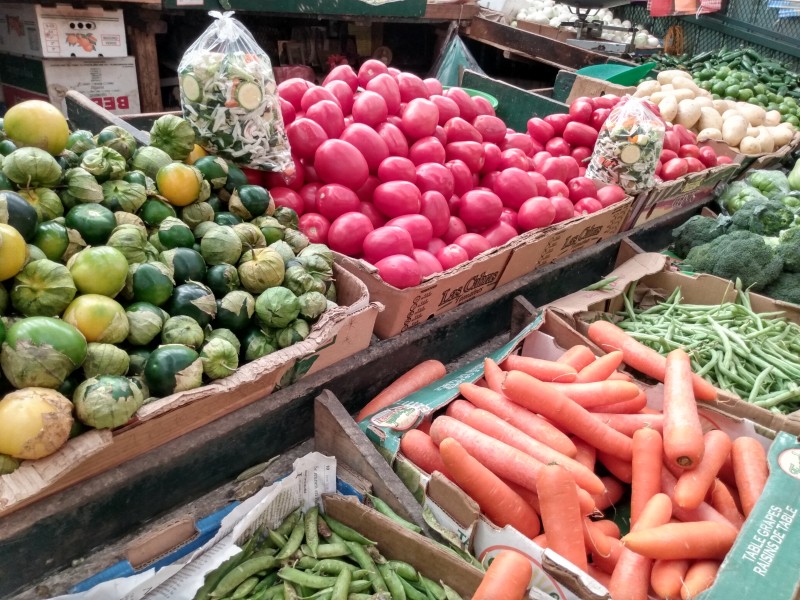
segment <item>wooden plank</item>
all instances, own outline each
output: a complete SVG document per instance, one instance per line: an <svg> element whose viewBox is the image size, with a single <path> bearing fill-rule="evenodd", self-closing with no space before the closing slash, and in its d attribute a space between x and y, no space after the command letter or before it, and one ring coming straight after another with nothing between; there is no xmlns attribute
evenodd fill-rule
<svg viewBox="0 0 800 600"><path fill-rule="evenodd" d="M156 29L150 19L138 19L138 14L128 21L127 34L132 54L135 59L141 110L146 113L163 111L163 106L160 84L159 69L155 35Z"/></svg>
<svg viewBox="0 0 800 600"><path fill-rule="evenodd" d="M477 4L460 4L438 3L427 4L423 18L427 20L448 21L454 20L457 21L468 21L475 17L479 12L479 8Z"/></svg>
<svg viewBox="0 0 800 600"><path fill-rule="evenodd" d="M127 131L132 135L139 145L149 145L149 132L144 132L128 123L120 117L101 107L79 92L70 89L65 96L68 118L76 128L86 129L95 133L109 125L116 125Z"/></svg>
<svg viewBox="0 0 800 600"><path fill-rule="evenodd" d="M551 38L492 21L477 16L471 20L466 36L477 41L524 56L530 59L569 69L576 69L595 64L606 64L610 58L606 55L582 49Z"/></svg>
<svg viewBox="0 0 800 600"><path fill-rule="evenodd" d="M421 17L425 14L426 6L426 0L403 0L372 4L364 0L270 0L266 2L262 0L229 0L227 10L280 13L315 16L338 15L398 17ZM205 0L195 3L188 3L183 0L164 0L163 5L164 9L199 10L220 10L219 0Z"/></svg>

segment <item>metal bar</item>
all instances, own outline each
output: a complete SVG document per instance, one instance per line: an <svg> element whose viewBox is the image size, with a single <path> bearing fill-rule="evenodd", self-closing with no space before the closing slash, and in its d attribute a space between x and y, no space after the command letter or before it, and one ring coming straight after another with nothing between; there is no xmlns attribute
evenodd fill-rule
<svg viewBox="0 0 800 600"><path fill-rule="evenodd" d="M795 57L800 59L800 49L797 45L797 40L789 36L777 33L768 29L753 25L740 20L710 16L702 16L698 18L690 17L679 17L682 21L715 31Z"/></svg>

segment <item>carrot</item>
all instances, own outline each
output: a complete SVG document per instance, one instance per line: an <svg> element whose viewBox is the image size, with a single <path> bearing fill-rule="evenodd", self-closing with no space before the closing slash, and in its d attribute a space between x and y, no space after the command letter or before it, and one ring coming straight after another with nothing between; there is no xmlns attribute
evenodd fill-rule
<svg viewBox="0 0 800 600"><path fill-rule="evenodd" d="M586 553L596 556L609 557L612 551L612 540L605 534L601 528L596 526L595 522L586 517L582 520L585 549Z"/></svg>
<svg viewBox="0 0 800 600"><path fill-rule="evenodd" d="M741 528L744 523L745 519L739 510L736 499L727 485L719 479L715 479L709 494L710 496L710 505L738 528Z"/></svg>
<svg viewBox="0 0 800 600"><path fill-rule="evenodd" d="M596 448L579 438L573 438L572 440L577 450L577 453L573 459L580 463L590 470L594 471L596 462Z"/></svg>
<svg viewBox="0 0 800 600"><path fill-rule="evenodd" d="M684 472L680 475L676 484L674 498L679 507L691 509L695 508L703 502L708 491L714 483L718 472L731 450L731 441L729 436L721 430L711 430L704 435L704 453L702 459L695 468Z"/></svg>
<svg viewBox="0 0 800 600"><path fill-rule="evenodd" d="M619 432L632 437L637 429L650 428L655 430L661 432L663 428L663 415L642 414L638 413L630 414L604 413L594 413L597 418Z"/></svg>
<svg viewBox="0 0 800 600"><path fill-rule="evenodd" d="M369 416L421 389L444 376L446 372L445 366L439 360L426 360L411 369L392 382L362 408L356 416L355 420L360 421Z"/></svg>
<svg viewBox="0 0 800 600"><path fill-rule="evenodd" d="M597 581L607 588L610 584L610 574L607 573L600 568L593 565L594 564L588 564L588 572L590 576Z"/></svg>
<svg viewBox="0 0 800 600"><path fill-rule="evenodd" d="M416 429L424 433L429 434L430 426L432 422L432 415L427 413L416 427Z"/></svg>
<svg viewBox="0 0 800 600"><path fill-rule="evenodd" d="M439 445L439 452L451 479L479 504L482 511L491 521L500 526L511 525L526 536L531 537L537 536L541 529L539 518L530 505L464 449L462 445L452 438L444 438Z"/></svg>
<svg viewBox="0 0 800 600"><path fill-rule="evenodd" d="M445 414L450 417L454 418L463 422L467 414L477 409L471 403L465 400L457 399L448 404Z"/></svg>
<svg viewBox="0 0 800 600"><path fill-rule="evenodd" d="M555 388L585 408L591 408L632 400L638 397L641 391L638 386L631 382L619 381L598 381L600 382L570 383L551 383Z"/></svg>
<svg viewBox="0 0 800 600"><path fill-rule="evenodd" d="M634 414L646 407L647 399L646 395L644 391L640 391L640 393L635 397L631 399L602 406L597 406L591 409L591 412L598 414L609 413L626 414Z"/></svg>
<svg viewBox="0 0 800 600"><path fill-rule="evenodd" d="M720 566L720 561L716 560L698 560L691 564L686 573L680 593L682 600L691 600L695 598L702 592L710 588L713 584Z"/></svg>
<svg viewBox="0 0 800 600"><path fill-rule="evenodd" d="M626 460L630 460L632 455L632 440L607 426L585 409L559 392L551 385L520 371L509 371L503 382L503 391L512 401L542 415L558 426L568 430L593 445Z"/></svg>
<svg viewBox="0 0 800 600"><path fill-rule="evenodd" d="M538 483L542 525L548 536L548 547L585 572L588 568L584 539L582 519L578 496L578 487L571 473L559 465L548 464L541 470Z"/></svg>
<svg viewBox="0 0 800 600"><path fill-rule="evenodd" d="M429 435L417 429L411 429L404 434L400 440L400 451L413 463L428 474L438 471L449 478L448 471L443 461L438 448Z"/></svg>
<svg viewBox="0 0 800 600"><path fill-rule="evenodd" d="M593 496L597 509L602 511L613 506L621 500L626 491L626 487L617 478L610 476L600 477L606 488L606 492L598 496Z"/></svg>
<svg viewBox="0 0 800 600"><path fill-rule="evenodd" d="M613 455L597 450L597 459L608 471L618 479L629 484L632 482L632 461L621 459Z"/></svg>
<svg viewBox="0 0 800 600"><path fill-rule="evenodd" d="M611 578L609 589L614 600L647 600L652 562L649 558L636 553L626 546L619 557ZM651 497L642 509L637 522L632 528L632 532L647 530L668 523L672 510L672 503L666 495L660 493ZM622 538L623 544L627 536Z"/></svg>
<svg viewBox="0 0 800 600"><path fill-rule="evenodd" d="M661 491L661 483L660 472L662 468L662 456L663 446L660 432L645 428L636 431L633 436L633 458L631 466L631 523L635 524L644 506L650 498Z"/></svg>
<svg viewBox="0 0 800 600"><path fill-rule="evenodd" d="M533 508L536 513L539 514L539 505L538 496L535 492L508 480L501 478L506 485L507 485Z"/></svg>
<svg viewBox="0 0 800 600"><path fill-rule="evenodd" d="M621 365L623 356L621 351L613 351L600 357L579 371L574 382L579 383L598 382L606 380Z"/></svg>
<svg viewBox="0 0 800 600"><path fill-rule="evenodd" d="M595 566L596 568L609 576L613 573L615 568L624 549L624 547L620 541L615 538L608 538L611 550L609 556L602 556L598 554L594 554L591 556L592 562L589 567Z"/></svg>
<svg viewBox="0 0 800 600"><path fill-rule="evenodd" d="M502 366L505 371L516 370L524 372L543 381L553 382L555 381L566 383L574 382L577 376L577 371L569 365L552 361L530 357L517 355L510 355L505 360Z"/></svg>
<svg viewBox="0 0 800 600"><path fill-rule="evenodd" d="M688 559L676 560L659 559L654 562L652 568L650 582L651 587L658 597L670 600L676 600L680 595L683 584L683 580L691 563Z"/></svg>
<svg viewBox="0 0 800 600"><path fill-rule="evenodd" d="M761 444L753 438L740 437L733 441L731 454L736 484L743 512L745 517L749 516L764 488L769 474L766 452Z"/></svg>
<svg viewBox="0 0 800 600"><path fill-rule="evenodd" d="M588 327L588 337L606 352L621 350L623 354L623 361L629 366L663 383L666 370L666 358L657 352L630 337L626 332L617 326L607 321L595 321ZM692 382L696 398L703 401L710 401L716 399L716 389L709 383L696 374L692 374Z"/></svg>
<svg viewBox="0 0 800 600"><path fill-rule="evenodd" d="M652 559L722 559L730 551L738 532L733 526L711 521L669 523L645 529L634 530L620 540L631 550Z"/></svg>
<svg viewBox="0 0 800 600"><path fill-rule="evenodd" d="M731 452L722 466L718 474L719 479L723 481L727 485L735 488L736 485L735 476L732 459L732 452Z"/></svg>
<svg viewBox="0 0 800 600"><path fill-rule="evenodd" d="M602 482L594 472L573 459L562 454L526 434L490 412L479 409L472 409L460 420L476 430L488 435L523 452L544 463L556 462L560 464L573 474L579 486L585 489L591 494L601 494L605 489Z"/></svg>
<svg viewBox="0 0 800 600"><path fill-rule="evenodd" d="M577 371L581 370L597 359L594 353L589 347L584 344L576 344L564 352L556 361L573 367Z"/></svg>
<svg viewBox="0 0 800 600"><path fill-rule="evenodd" d="M608 380L613 380L626 381L630 382L634 379L627 373L625 373L620 371L616 371L608 377Z"/></svg>
<svg viewBox="0 0 800 600"><path fill-rule="evenodd" d="M459 386L460 393L475 406L493 413L527 434L569 457L574 457L577 451L573 442L562 432L546 420L524 408L512 402L501 393L479 387L472 384L465 383Z"/></svg>
<svg viewBox="0 0 800 600"><path fill-rule="evenodd" d="M701 521L711 521L735 527L737 526L722 515L706 502L701 503L696 509L687 509L680 507L673 502L673 514L679 520L684 522ZM677 482L676 476L667 468L661 469L661 478L662 492L666 493L671 499L674 497L675 486Z"/></svg>
<svg viewBox="0 0 800 600"><path fill-rule="evenodd" d="M478 588L472 596L472 600L496 600L500 598L507 600L522 600L530 584L532 575L532 567L528 558L522 554L513 550L504 549L497 554L490 564Z"/></svg>
<svg viewBox="0 0 800 600"><path fill-rule="evenodd" d="M548 546L547 537L545 533L542 533L535 537L531 540L538 546L543 549L546 549Z"/></svg>
<svg viewBox="0 0 800 600"><path fill-rule="evenodd" d="M609 519L602 519L593 522L595 527L597 528L608 537L618 539L622 536L618 525L613 521Z"/></svg>
<svg viewBox="0 0 800 600"><path fill-rule="evenodd" d="M455 419L445 416L439 416L434 421L431 427L431 437L435 444L441 444L442 440L448 437L452 437L457 441L476 459L496 475L536 492L538 475L544 464L525 453L493 438Z"/></svg>
<svg viewBox="0 0 800 600"><path fill-rule="evenodd" d="M501 393L501 384L505 373L493 359L489 358L484 358L484 379L489 389L497 393Z"/></svg>
<svg viewBox="0 0 800 600"><path fill-rule="evenodd" d="M685 469L696 467L702 458L704 450L703 432L691 383L691 366L688 354L682 350L678 349L670 352L667 356L663 395L664 431L663 430L664 452L667 460Z"/></svg>

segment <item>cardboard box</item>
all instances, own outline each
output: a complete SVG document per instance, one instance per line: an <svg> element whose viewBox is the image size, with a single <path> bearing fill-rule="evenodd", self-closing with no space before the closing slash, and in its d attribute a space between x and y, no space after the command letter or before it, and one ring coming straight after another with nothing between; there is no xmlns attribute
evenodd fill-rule
<svg viewBox="0 0 800 600"><path fill-rule="evenodd" d="M140 102L134 57L85 59L36 59L19 57L0 53L0 77L5 83L4 88L8 106L33 98L49 101L67 115L65 95L69 90L79 91L100 106L116 114L136 114L140 112Z"/></svg>
<svg viewBox="0 0 800 600"><path fill-rule="evenodd" d="M516 20L517 28L526 31L562 42L567 40L576 38L576 34L575 30L571 28L555 27L547 25L543 25L519 19Z"/></svg>
<svg viewBox="0 0 800 600"><path fill-rule="evenodd" d="M621 260L619 266L609 275L619 277L611 285L611 290L580 291L555 301L545 307L551 309L581 335L582 342L595 347L586 336L589 315L599 313L613 313L623 308L623 296L634 282L645 289L660 290L667 295L679 287L686 303L713 305L735 300L736 292L731 282L708 274L688 275L668 269L668 257L657 253L646 253L636 254L628 247L629 260ZM774 431L785 431L800 435L800 415L795 413L788 415L777 414L740 399L733 393L719 390L719 399L711 405L715 407L722 406L727 414L746 419ZM757 312L783 311L786 318L800 324L800 309L794 305L777 301L755 293L748 293L753 310Z"/></svg>
<svg viewBox="0 0 800 600"><path fill-rule="evenodd" d="M620 96L631 95L636 92L636 86L625 86L612 83L608 81L577 74L571 90L566 102L569 105L576 99L580 97L587 97L591 98L598 97L608 94L613 94Z"/></svg>
<svg viewBox="0 0 800 600"><path fill-rule="evenodd" d="M20 55L45 58L72 57L87 58L127 56L127 42L122 9L109 9L99 6L76 8L66 4L57 4L53 6L44 6L32 2L20 4L4 4L0 16L0 51Z"/></svg>
<svg viewBox="0 0 800 600"><path fill-rule="evenodd" d="M325 313L315 325L306 340L241 366L233 375L198 388L156 400L142 406L130 423L113 430L91 430L70 440L54 455L35 461L26 461L15 473L0 476L0 517L30 503L104 472L268 395L277 387L285 385L352 355L368 346L380 305L370 302L366 288L355 277L335 266L338 299L340 306Z"/></svg>
<svg viewBox="0 0 800 600"><path fill-rule="evenodd" d="M706 142L706 145L710 145L716 151L718 155L728 156L733 160L737 167L735 175L738 175L749 169L770 169L779 168L784 158L785 158L800 145L800 132L797 132L790 143L781 147L770 153L764 153L753 155L746 155L738 152L723 142Z"/></svg>

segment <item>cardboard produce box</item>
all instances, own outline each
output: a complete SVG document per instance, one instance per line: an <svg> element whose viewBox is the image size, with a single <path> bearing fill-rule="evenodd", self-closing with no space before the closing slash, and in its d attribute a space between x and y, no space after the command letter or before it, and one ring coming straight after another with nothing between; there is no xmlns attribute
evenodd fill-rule
<svg viewBox="0 0 800 600"><path fill-rule="evenodd" d="M45 58L72 57L87 58L127 56L127 42L122 8L110 9L100 6L76 8L64 3L48 6L30 2L19 4L4 4L0 13L0 51L20 55Z"/></svg>
<svg viewBox="0 0 800 600"><path fill-rule="evenodd" d="M779 168L783 160L794 150L800 146L800 132L797 132L790 143L774 150L773 152L750 155L741 154L736 149L732 148L723 142L706 142L706 144L711 146L718 154L730 157L734 162L737 167L735 175L741 175L745 170L754 169L770 169Z"/></svg>
<svg viewBox="0 0 800 600"><path fill-rule="evenodd" d="M115 114L135 114L140 112L140 102L134 57L83 59L36 59L0 54L0 78L4 83L3 87L8 107L31 98L49 101L67 115L65 96L70 89L80 92L97 104Z"/></svg>
<svg viewBox="0 0 800 600"><path fill-rule="evenodd" d="M342 269L335 267L335 273L339 306L326 312L314 326L308 338L298 343L241 366L233 375L201 387L155 400L142 406L128 424L113 430L90 430L72 439L53 455L36 461L26 461L13 473L0 476L0 517L33 502L104 472L268 395L277 387L287 385L308 374L314 373L367 347L380 305L370 302L367 290L361 282Z"/></svg>
<svg viewBox="0 0 800 600"><path fill-rule="evenodd" d="M608 94L613 94L621 97L627 95L633 95L636 91L636 86L624 86L619 84L615 84L605 80L589 77L585 75L577 74L566 103L570 104L576 99L580 97L586 97L593 98L602 96Z"/></svg>

